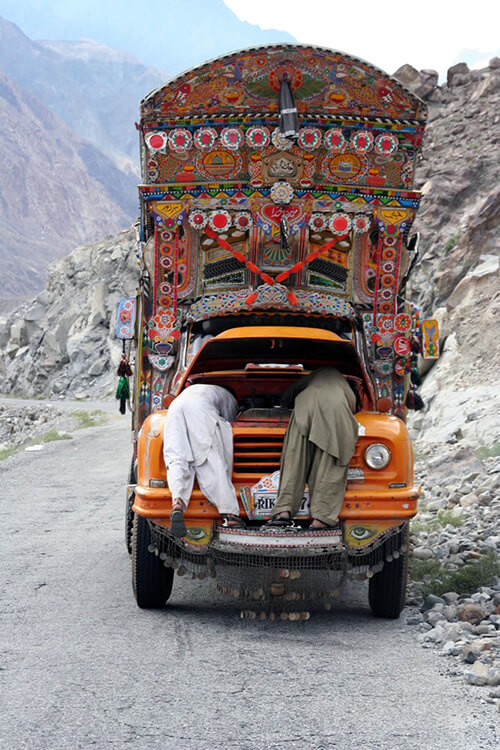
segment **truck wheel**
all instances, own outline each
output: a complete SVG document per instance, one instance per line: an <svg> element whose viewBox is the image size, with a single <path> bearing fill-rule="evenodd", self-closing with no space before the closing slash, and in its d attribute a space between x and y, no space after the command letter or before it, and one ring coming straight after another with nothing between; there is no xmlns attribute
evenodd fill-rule
<svg viewBox="0 0 500 750"><path fill-rule="evenodd" d="M406 545L405 552L401 551L400 556L389 563L385 563L383 569L372 577L369 582L369 604L373 614L378 617L396 619L398 618L405 604L408 574L408 526L400 533L401 543Z"/></svg>
<svg viewBox="0 0 500 750"><path fill-rule="evenodd" d="M132 578L134 595L138 606L144 609L153 609L163 607L170 596L173 584L174 570L170 568L166 568L158 557L147 549L152 541L150 526L147 519L135 514L132 538Z"/></svg>
<svg viewBox="0 0 500 750"><path fill-rule="evenodd" d="M134 492L129 495L127 494L126 500L125 521L125 542L128 553L131 554L132 550L132 531L135 512L131 509L134 502ZM136 484L136 474L134 458L132 460L129 475L129 484Z"/></svg>

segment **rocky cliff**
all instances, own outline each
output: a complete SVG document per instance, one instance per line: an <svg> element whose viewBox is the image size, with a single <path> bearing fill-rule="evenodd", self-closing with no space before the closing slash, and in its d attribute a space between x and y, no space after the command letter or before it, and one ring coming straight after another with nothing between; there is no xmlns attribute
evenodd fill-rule
<svg viewBox="0 0 500 750"><path fill-rule="evenodd" d="M66 257L49 265L45 290L20 308L0 327L1 373L2 392L35 396L64 395L106 395L112 391L116 380L114 373L120 357L121 348L113 335L115 305L120 296L134 296L137 283L137 265L135 253L135 232L130 229L93 245L79 248Z"/></svg>
<svg viewBox="0 0 500 750"><path fill-rule="evenodd" d="M421 259L413 276L408 293L410 298L418 302L423 316L436 318L440 324L442 353L438 362L426 377L421 392L428 408L409 419L414 436L428 443L455 443L494 445L500 438L498 371L500 363L500 291L498 286L500 237L500 59L494 58L487 69L471 72L463 62L448 70L447 84L432 89L431 71L418 72L405 65L395 75L427 99L430 113L421 162L417 175L417 187L425 193L414 228L420 233Z"/></svg>

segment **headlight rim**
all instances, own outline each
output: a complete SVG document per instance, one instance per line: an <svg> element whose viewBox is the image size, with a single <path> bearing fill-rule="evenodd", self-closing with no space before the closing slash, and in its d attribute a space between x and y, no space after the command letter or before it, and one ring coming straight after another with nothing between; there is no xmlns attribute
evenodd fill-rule
<svg viewBox="0 0 500 750"><path fill-rule="evenodd" d="M391 460L392 456L391 451L386 444L379 442L375 442L377 443L372 443L366 447L363 454L363 458L366 465L371 469L376 471L380 471L386 468L389 464ZM381 448L386 454L386 460L384 464L379 466L372 465L369 460L369 452Z"/></svg>

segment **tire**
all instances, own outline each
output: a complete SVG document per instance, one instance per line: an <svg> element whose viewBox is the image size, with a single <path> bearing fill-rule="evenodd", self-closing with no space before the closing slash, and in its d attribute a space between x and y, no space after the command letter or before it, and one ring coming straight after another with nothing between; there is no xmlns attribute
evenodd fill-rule
<svg viewBox="0 0 500 750"><path fill-rule="evenodd" d="M162 608L166 603L172 592L174 572L173 568L166 568L158 557L147 550L152 540L150 527L148 521L135 513L132 538L132 579L134 595L138 606L143 609L153 609Z"/></svg>
<svg viewBox="0 0 500 750"><path fill-rule="evenodd" d="M408 574L408 560L409 556L408 545L409 530L407 524L400 534L401 544L405 545L405 552L401 551L398 558L389 563L385 563L383 569L372 577L369 582L369 604L373 614L377 617L392 619L397 619L405 605Z"/></svg>
<svg viewBox="0 0 500 750"><path fill-rule="evenodd" d="M126 549L130 555L132 552L132 535L133 523L135 514L132 508L135 496L132 492L129 497L128 494L126 498L125 521L125 539ZM136 484L136 471L134 459L132 459L129 475L129 484Z"/></svg>

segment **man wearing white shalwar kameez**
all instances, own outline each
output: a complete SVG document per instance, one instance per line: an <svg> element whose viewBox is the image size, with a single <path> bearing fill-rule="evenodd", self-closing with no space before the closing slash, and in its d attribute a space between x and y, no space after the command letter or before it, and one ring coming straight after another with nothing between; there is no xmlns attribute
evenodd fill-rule
<svg viewBox="0 0 500 750"><path fill-rule="evenodd" d="M164 425L164 459L167 471L167 480L172 496L172 511L171 520L172 532L177 536L183 536L187 533L182 514L189 504L195 478L204 496L218 508L220 514L230 518L239 516L239 508L235 489L231 480L233 457L233 436L230 422L235 419L237 411L237 401L229 391L221 386L204 384L195 384L187 388L173 400L168 410Z"/></svg>

